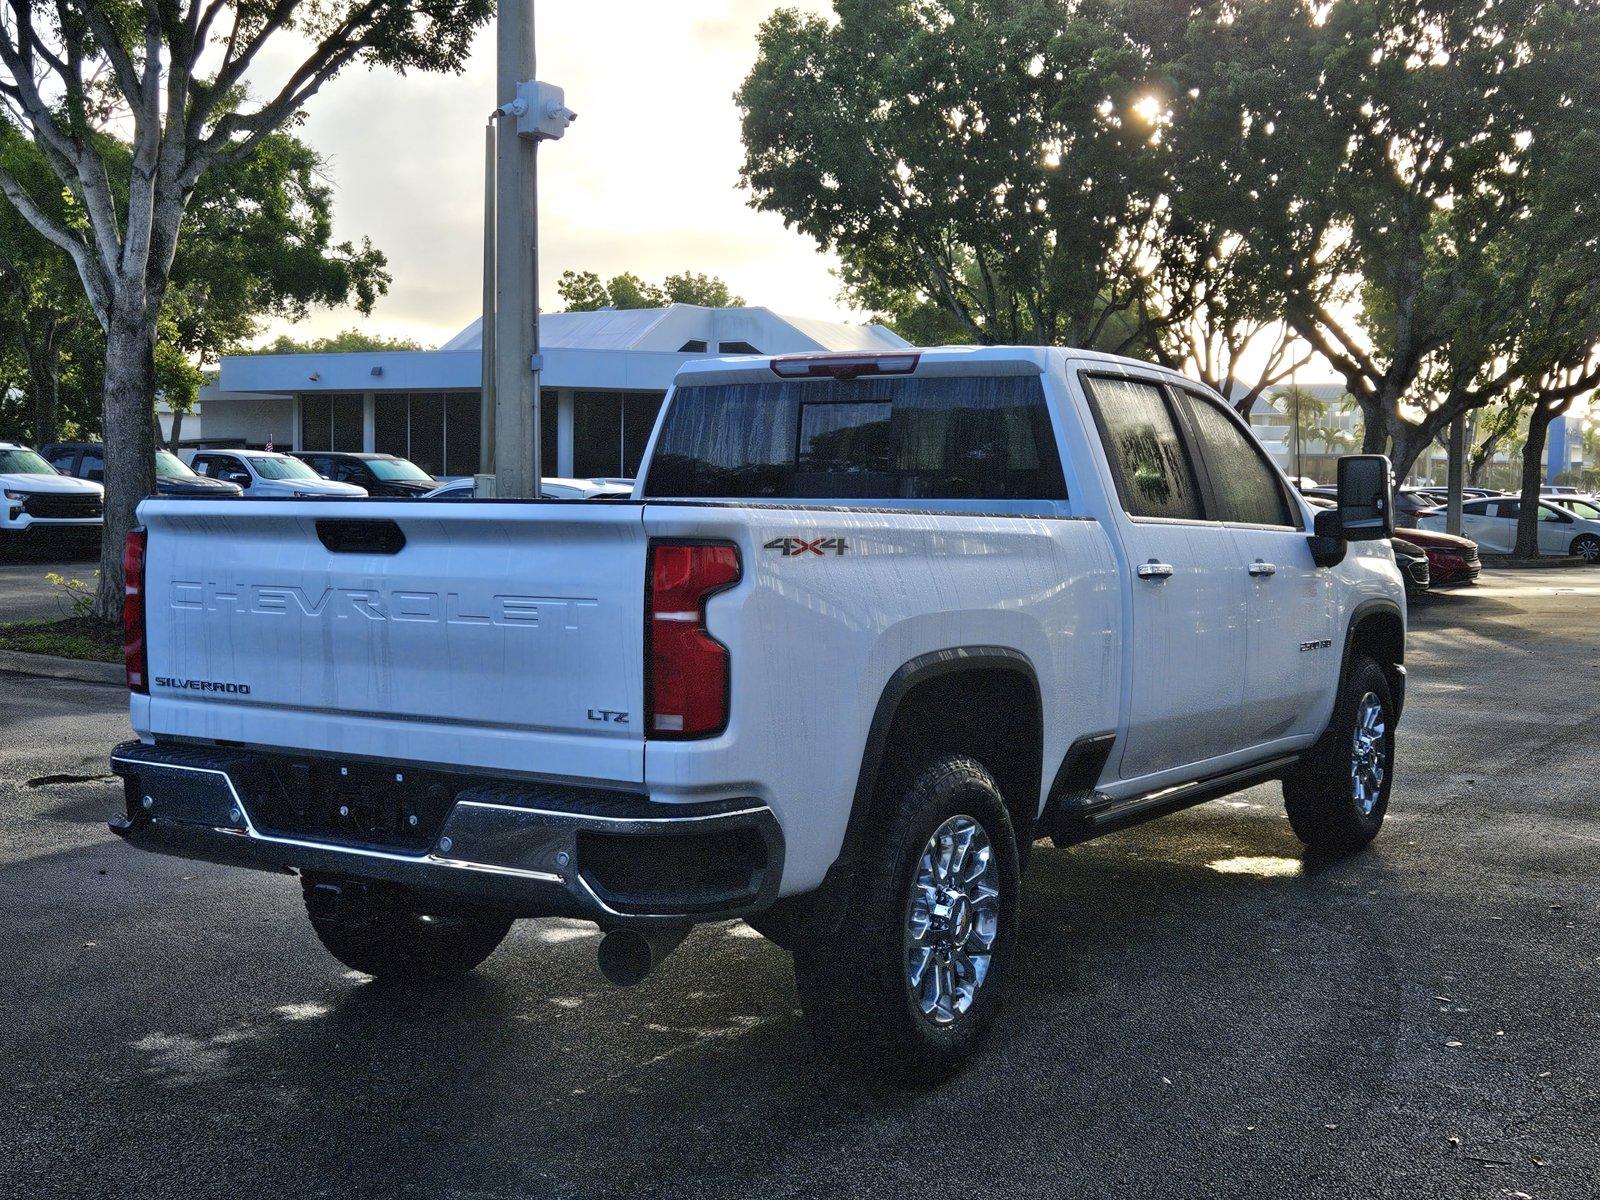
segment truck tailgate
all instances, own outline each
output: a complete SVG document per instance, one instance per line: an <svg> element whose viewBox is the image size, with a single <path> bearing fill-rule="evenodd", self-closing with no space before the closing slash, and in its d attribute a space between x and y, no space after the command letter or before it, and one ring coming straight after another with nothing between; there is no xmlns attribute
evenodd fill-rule
<svg viewBox="0 0 1600 1200"><path fill-rule="evenodd" d="M146 574L150 697L143 722L135 702L135 725L142 734L171 735L408 761L633 783L643 780L643 616L645 541L639 505L588 502L151 501L139 510L149 535Z"/></svg>

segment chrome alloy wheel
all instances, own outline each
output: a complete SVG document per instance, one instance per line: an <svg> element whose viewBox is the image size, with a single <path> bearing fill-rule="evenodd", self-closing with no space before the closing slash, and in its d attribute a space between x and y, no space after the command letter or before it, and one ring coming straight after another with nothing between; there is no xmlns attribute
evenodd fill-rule
<svg viewBox="0 0 1600 1200"><path fill-rule="evenodd" d="M1352 796L1364 817L1371 814L1381 794L1385 776L1387 729L1382 705L1375 692L1367 691L1359 702L1353 740L1351 767Z"/></svg>
<svg viewBox="0 0 1600 1200"><path fill-rule="evenodd" d="M958 815L947 819L930 837L917 864L907 907L904 938L907 991L922 1018L937 1026L949 1026L970 1009L988 973L999 930L999 870L989 838L982 826L970 816Z"/></svg>

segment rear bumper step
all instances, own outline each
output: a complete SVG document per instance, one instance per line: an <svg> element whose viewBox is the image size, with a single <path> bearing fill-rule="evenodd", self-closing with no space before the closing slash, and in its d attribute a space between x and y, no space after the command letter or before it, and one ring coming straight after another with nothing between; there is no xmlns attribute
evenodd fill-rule
<svg viewBox="0 0 1600 1200"><path fill-rule="evenodd" d="M721 919L758 912L775 901L784 858L781 832L772 811L758 801L738 799L690 804L654 802L644 795L441 773L436 768L398 763L383 770L395 783L377 802L405 807L406 776L429 780L415 808L425 814L421 845L394 836L368 842L342 832L284 828L289 807L284 793L329 764L271 752L131 742L118 746L111 755L112 771L124 780L127 811L109 826L130 844L159 853L265 870L308 870L389 882L502 907L522 916L576 915L614 926Z"/></svg>

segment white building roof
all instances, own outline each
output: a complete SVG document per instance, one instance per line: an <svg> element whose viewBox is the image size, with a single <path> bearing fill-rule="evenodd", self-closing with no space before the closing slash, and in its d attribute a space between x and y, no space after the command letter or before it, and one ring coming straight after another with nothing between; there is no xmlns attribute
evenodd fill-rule
<svg viewBox="0 0 1600 1200"><path fill-rule="evenodd" d="M712 354L722 342L746 342L765 355L814 351L858 351L899 349L909 343L883 326L784 316L764 307L713 308L684 304L673 304L663 308L547 313L540 318L541 348L606 349L679 353L688 342L704 341ZM442 351L479 350L482 344L480 317L440 347Z"/></svg>
<svg viewBox="0 0 1600 1200"><path fill-rule="evenodd" d="M544 387L607 390L666 391L679 366L693 358L724 353L786 354L825 351L893 350L910 344L883 326L786 317L763 307L713 308L675 303L664 308L543 314L540 324ZM436 351L228 356L222 359L218 389L205 397L211 401L290 393L478 389L481 375L481 321L476 320Z"/></svg>

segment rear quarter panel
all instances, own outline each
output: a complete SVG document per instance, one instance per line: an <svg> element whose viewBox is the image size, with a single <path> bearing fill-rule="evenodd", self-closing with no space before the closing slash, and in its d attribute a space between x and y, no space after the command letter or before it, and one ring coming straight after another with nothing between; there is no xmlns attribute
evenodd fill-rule
<svg viewBox="0 0 1600 1200"><path fill-rule="evenodd" d="M727 732L706 742L646 742L646 781L655 798L685 800L725 794L757 795L774 809L787 842L784 895L818 885L841 845L874 712L890 678L905 662L931 651L977 645L1008 647L1026 656L1037 676L1043 705L1045 789L1073 739L1116 727L1121 612L1111 548L1098 522L1084 519L770 506L703 506L650 503L644 521L649 536L731 540L740 547L744 572L740 585L711 599L706 609L708 630L731 649L732 707ZM845 553L786 555L763 547L784 537L842 539Z"/></svg>

